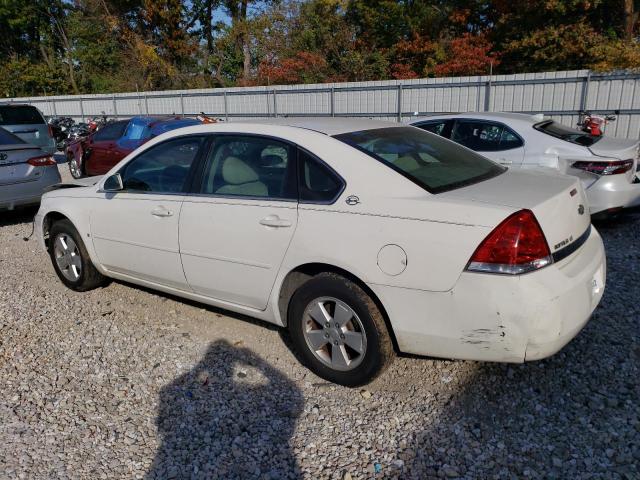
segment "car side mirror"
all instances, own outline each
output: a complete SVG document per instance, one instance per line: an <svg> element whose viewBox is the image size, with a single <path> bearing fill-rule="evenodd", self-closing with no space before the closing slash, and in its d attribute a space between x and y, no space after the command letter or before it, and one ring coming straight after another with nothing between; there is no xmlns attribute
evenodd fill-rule
<svg viewBox="0 0 640 480"><path fill-rule="evenodd" d="M122 191L124 188L122 178L119 173L115 173L106 179L103 185L103 190L106 192L115 192Z"/></svg>

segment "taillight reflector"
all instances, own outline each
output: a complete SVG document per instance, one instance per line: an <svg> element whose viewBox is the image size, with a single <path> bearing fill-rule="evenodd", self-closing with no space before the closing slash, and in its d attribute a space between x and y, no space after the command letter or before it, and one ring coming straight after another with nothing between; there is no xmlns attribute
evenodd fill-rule
<svg viewBox="0 0 640 480"><path fill-rule="evenodd" d="M479 272L505 274L520 274L541 268L553 262L549 247L543 232L534 214L529 210L521 210L511 215L495 228L483 241L473 254L467 266L467 270Z"/></svg>
<svg viewBox="0 0 640 480"><path fill-rule="evenodd" d="M27 164L38 167L41 166L51 166L56 165L56 163L52 156L48 155L43 155L41 156L33 157L27 160Z"/></svg>

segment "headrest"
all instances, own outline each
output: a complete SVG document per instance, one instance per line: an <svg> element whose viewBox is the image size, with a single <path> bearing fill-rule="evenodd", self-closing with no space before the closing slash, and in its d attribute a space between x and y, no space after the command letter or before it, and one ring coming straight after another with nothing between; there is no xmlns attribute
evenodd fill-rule
<svg viewBox="0 0 640 480"><path fill-rule="evenodd" d="M230 156L225 159L222 168L222 176L226 184L238 185L258 181L259 179L258 175L253 168L252 168L243 160L237 157Z"/></svg>

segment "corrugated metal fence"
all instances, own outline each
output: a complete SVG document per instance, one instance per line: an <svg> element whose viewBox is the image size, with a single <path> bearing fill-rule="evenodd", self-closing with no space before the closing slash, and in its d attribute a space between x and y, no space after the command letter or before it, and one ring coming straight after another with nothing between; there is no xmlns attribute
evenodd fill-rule
<svg viewBox="0 0 640 480"><path fill-rule="evenodd" d="M81 119L99 115L103 112L110 117L130 117L136 115L162 115L171 114L194 116L201 112L230 121L240 118L261 118L277 116L357 116L409 122L411 117L446 112L485 111L505 111L529 113L545 113L568 125L576 125L581 109L604 114L620 109L617 121L608 126L607 134L623 137L640 138L640 73L622 73L598 74L585 70L541 73L406 80L216 89L182 90L104 95L57 96L9 99L9 101L30 103L38 107L46 115L63 115Z"/></svg>

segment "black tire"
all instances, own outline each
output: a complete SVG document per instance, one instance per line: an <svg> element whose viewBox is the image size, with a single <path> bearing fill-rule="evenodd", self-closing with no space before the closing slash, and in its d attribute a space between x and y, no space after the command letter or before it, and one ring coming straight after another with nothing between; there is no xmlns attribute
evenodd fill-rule
<svg viewBox="0 0 640 480"><path fill-rule="evenodd" d="M80 235L71 222L67 219L63 219L55 222L52 226L49 233L49 253L53 267L60 280L70 289L81 292L94 289L107 283L107 278L100 273L95 267L92 262ZM67 277L60 267L57 259L54 245L60 236L71 237L77 248L81 266L78 278L74 280Z"/></svg>
<svg viewBox="0 0 640 480"><path fill-rule="evenodd" d="M394 356L393 345L382 314L373 300L359 285L335 273L322 273L313 277L296 290L290 301L288 311L288 328L293 345L305 365L320 377L335 383L350 387L355 387L371 382L390 364ZM321 360L309 345L305 332L309 330L309 325L318 326L318 322L314 323L306 313L306 309L322 298L334 298L345 304L356 314L365 336L366 347L358 364L349 370L343 371L333 368ZM332 357L333 345L329 342L320 354ZM323 330L325 338L329 334L327 330ZM331 299L328 304L331 309Z"/></svg>
<svg viewBox="0 0 640 480"><path fill-rule="evenodd" d="M79 179L85 177L84 166L84 162L78 166L75 156L72 154L67 155L67 161L69 169L71 176L75 179ZM73 168L75 163L75 169Z"/></svg>

